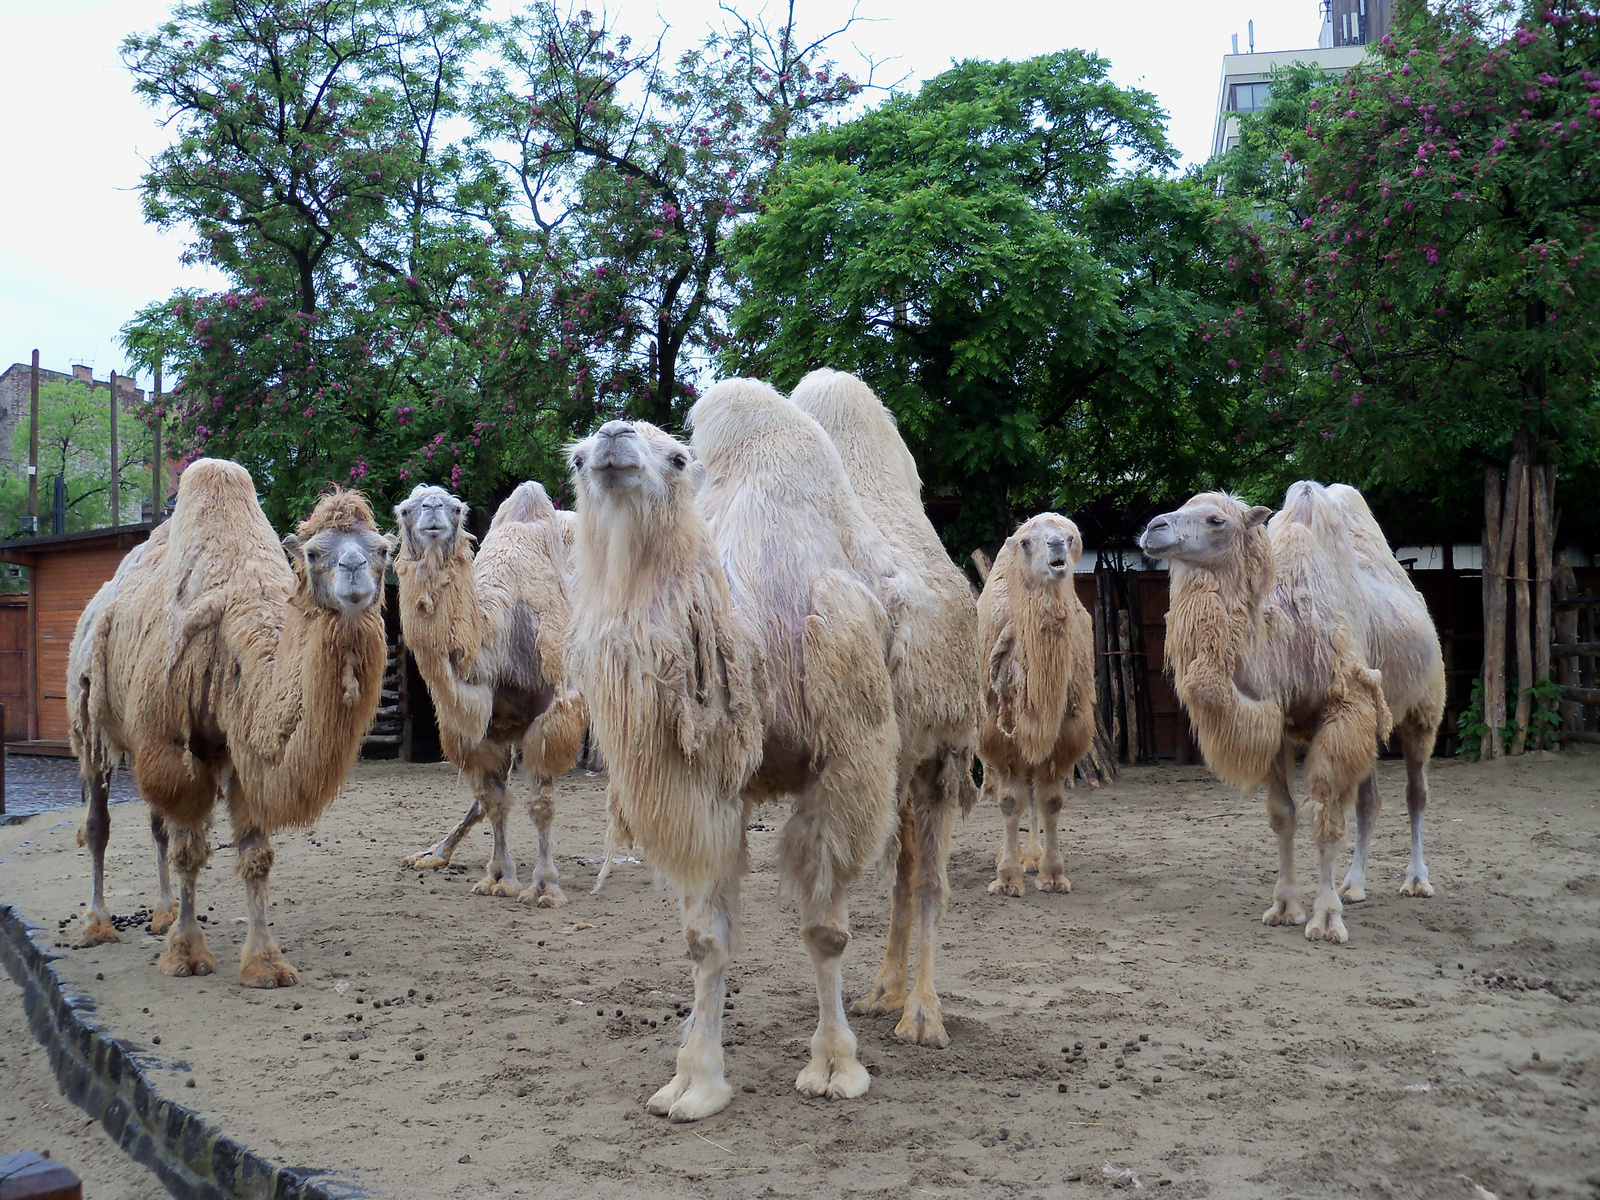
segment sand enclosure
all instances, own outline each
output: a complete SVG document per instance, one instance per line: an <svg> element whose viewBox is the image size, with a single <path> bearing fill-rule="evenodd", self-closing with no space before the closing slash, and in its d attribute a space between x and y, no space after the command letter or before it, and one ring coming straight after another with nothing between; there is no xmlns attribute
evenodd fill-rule
<svg viewBox="0 0 1600 1200"><path fill-rule="evenodd" d="M1434 900L1397 897L1408 848L1401 764L1385 762L1368 902L1347 908L1348 946L1309 945L1299 931L1262 927L1277 859L1261 801L1215 784L1202 768L1130 768L1112 788L1073 793L1062 821L1072 894L987 897L1001 821L987 805L957 828L939 978L952 1045L941 1053L895 1042L892 1018L852 1018L873 1088L860 1102L804 1101L791 1088L817 1015L812 972L770 862L784 810L757 810L727 1033L732 1106L700 1124L673 1126L644 1114L643 1101L668 1078L690 984L675 905L643 866L618 865L603 896L591 898L604 822L604 780L571 773L558 783L558 860L571 905L549 911L468 893L487 855L488 837L471 834L450 871L418 874L400 858L430 843L465 809L466 795L448 765L362 764L315 831L277 839L273 928L303 983L292 990L248 991L235 982L245 909L231 849L217 851L199 895L219 973L203 979L166 979L153 968L161 941L135 929L119 944L62 952L64 978L97 999L99 1020L169 1061L157 1084L277 1163L332 1168L388 1197L571 1196L596 1187L609 1196L1082 1195L1138 1184L1168 1196L1499 1196L1591 1196L1600 1151L1600 757L1576 754L1475 765L1435 762L1427 834ZM22 905L44 942L72 941L89 873L71 812L0 829L0 893ZM143 810L114 806L107 895L118 915L150 905L156 878ZM880 879L868 877L854 891L846 989L864 991L882 954L888 913ZM522 811L512 821L526 876L532 827ZM1301 837L1301 882L1314 877L1314 849Z"/></svg>

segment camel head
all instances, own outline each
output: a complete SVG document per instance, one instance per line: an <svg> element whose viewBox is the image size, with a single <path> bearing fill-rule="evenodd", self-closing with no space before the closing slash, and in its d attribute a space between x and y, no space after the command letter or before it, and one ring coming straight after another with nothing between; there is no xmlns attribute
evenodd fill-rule
<svg viewBox="0 0 1600 1200"><path fill-rule="evenodd" d="M1153 519L1139 538L1139 547L1148 558L1211 569L1259 558L1265 551L1251 544L1257 540L1265 542L1264 524L1271 515L1271 509L1261 506L1249 506L1236 497L1216 492L1196 494L1181 508Z"/></svg>
<svg viewBox="0 0 1600 1200"><path fill-rule="evenodd" d="M1082 548L1081 534L1074 522L1056 513L1046 512L1034 516L1018 528L1008 541L1022 578L1031 586L1058 584L1063 580L1070 580Z"/></svg>
<svg viewBox="0 0 1600 1200"><path fill-rule="evenodd" d="M311 515L282 541L301 588L315 606L346 616L360 616L381 600L385 569L397 543L393 536L386 537L378 531L370 506L359 492L336 489L320 500Z"/></svg>
<svg viewBox="0 0 1600 1200"><path fill-rule="evenodd" d="M615 420L605 423L596 433L568 447L568 460L580 506L604 511L624 505L643 510L667 509L690 501L705 471L693 457L689 448L650 423Z"/></svg>
<svg viewBox="0 0 1600 1200"><path fill-rule="evenodd" d="M395 508L394 513L398 529L402 557L421 560L430 551L436 552L440 561L451 558L467 535L465 525L469 505L441 487L418 484L410 496Z"/></svg>

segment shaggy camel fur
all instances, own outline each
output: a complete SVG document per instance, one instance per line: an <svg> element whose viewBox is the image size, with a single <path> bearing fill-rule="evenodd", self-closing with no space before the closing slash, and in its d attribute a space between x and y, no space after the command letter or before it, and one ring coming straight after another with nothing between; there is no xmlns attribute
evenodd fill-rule
<svg viewBox="0 0 1600 1200"><path fill-rule="evenodd" d="M178 913L158 966L168 976L204 975L215 969L195 909L196 880L210 853L205 832L219 795L227 804L247 897L248 931L241 957L240 982L246 986L284 986L298 981L271 936L266 915L272 832L312 824L333 798L355 758L378 705L386 651L381 612L383 574L390 550L361 494L337 490L322 499L299 529L279 543L258 503L250 475L236 463L202 458L183 472L173 516L121 565L81 617L69 657L68 688L72 743L80 763L89 812L86 831L93 858L93 901L86 915L81 944L118 940L103 898L103 858L109 831L109 771L126 754L139 790L172 839L172 861L180 880Z"/></svg>
<svg viewBox="0 0 1600 1200"><path fill-rule="evenodd" d="M996 793L1007 826L989 893L1020 897L1028 861L1019 853L1018 828L1023 809L1030 809L1030 844L1043 832L1043 847L1038 853L1036 887L1041 891L1068 893L1071 889L1058 844L1058 821L1072 770L1088 749L1095 729L1093 621L1075 593L1074 570L1083 545L1077 526L1067 518L1049 512L1037 515L1019 527L998 552L978 604L985 710L978 751L984 763L985 790Z"/></svg>
<svg viewBox="0 0 1600 1200"><path fill-rule="evenodd" d="M1140 540L1145 554L1170 561L1172 597L1166 646L1177 690L1194 721L1208 765L1224 780L1248 788L1266 781L1269 820L1279 839L1280 867L1272 904L1262 918L1268 924L1306 924L1306 937L1343 943L1348 937L1332 865L1344 832L1346 807L1354 801L1367 832L1378 807L1373 758L1400 713L1414 835L1406 894L1428 894L1419 833L1427 796L1425 768L1444 703L1442 657L1431 621L1356 490L1302 481L1290 487L1283 510L1268 524L1269 511L1214 492L1197 495L1178 511L1154 519ZM1310 809L1319 853L1319 892L1308 922L1295 884L1293 840L1298 818L1289 786L1295 745L1305 746ZM1352 900L1363 897L1365 834L1346 889Z"/></svg>
<svg viewBox="0 0 1600 1200"><path fill-rule="evenodd" d="M432 847L406 858L408 867L431 868L447 864L463 836L484 816L492 822L493 850L474 894L519 898L537 907L560 907L567 903L553 858L554 779L576 762L586 718L581 699L568 694L564 669L564 642L570 609L567 556L556 512L540 483L523 482L501 505L475 558L465 524L469 506L440 487L420 485L394 510L402 544L396 563L402 632L434 699L444 754L466 777L474 799L463 819ZM511 804L506 784L519 753L532 787L528 809L537 829L537 861L529 886L524 890L506 830Z"/></svg>
<svg viewBox="0 0 1600 1200"><path fill-rule="evenodd" d="M870 1084L843 1008L840 958L850 938L844 896L862 868L880 856L894 819L898 736L887 660L893 649L884 598L899 607L909 589L856 500L836 449L817 423L765 385L737 379L710 388L691 413L699 464L683 446L650 426L612 422L570 452L579 494L580 531L573 650L599 738L617 781L617 803L657 869L680 890L697 995L673 1079L649 1101L649 1111L685 1121L718 1112L732 1096L722 1072L721 1021L726 972L734 942L749 806L784 795L795 797L779 849L783 872L801 906L803 935L817 975L819 1022L795 1088L811 1096L860 1097Z"/></svg>
<svg viewBox="0 0 1600 1200"><path fill-rule="evenodd" d="M886 856L893 861L892 907L885 958L872 989L852 1007L857 1014L903 1013L895 1036L942 1049L949 1044L934 979L937 927L948 896L947 865L954 814L969 812L977 798L971 771L978 724L977 609L971 584L947 554L924 509L917 466L886 407L863 381L846 373L821 368L806 375L793 394L793 402L820 423L838 449L861 507L879 530L901 570L920 580L930 596L896 631L898 652L891 671L901 744L897 775L900 816ZM915 985L908 990L912 932L917 932L918 964Z"/></svg>

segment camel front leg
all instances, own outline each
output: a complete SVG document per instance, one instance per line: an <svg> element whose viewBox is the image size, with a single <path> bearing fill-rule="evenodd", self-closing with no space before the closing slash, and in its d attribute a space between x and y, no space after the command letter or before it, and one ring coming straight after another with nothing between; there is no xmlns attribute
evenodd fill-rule
<svg viewBox="0 0 1600 1200"><path fill-rule="evenodd" d="M1371 832L1381 805L1378 789L1376 765L1358 788L1355 803L1357 833L1351 866L1337 890L1343 902L1358 903L1366 899L1365 884L1366 862Z"/></svg>
<svg viewBox="0 0 1600 1200"><path fill-rule="evenodd" d="M473 894L515 898L521 894L522 889L517 878L517 865L510 846L507 827L511 804L507 787L507 777L510 766L509 753L502 748L486 745L478 752L489 760L474 763L466 772L477 800L491 824L494 846L485 868L485 875L471 889Z"/></svg>
<svg viewBox="0 0 1600 1200"><path fill-rule="evenodd" d="M1319 858L1319 887L1311 918L1306 924L1305 935L1308 940L1323 940L1338 944L1347 941L1348 933L1342 918L1342 904L1334 883L1334 862L1342 844L1345 822L1345 804L1354 797L1342 797L1331 791L1328 783L1313 776L1308 804L1312 807L1315 820L1314 826Z"/></svg>
<svg viewBox="0 0 1600 1200"><path fill-rule="evenodd" d="M901 1011L907 1002L908 964L911 925L913 921L912 902L916 861L915 836L916 821L911 802L902 803L899 815L898 853L896 857L895 875L891 888L890 922L884 959L871 990L852 1005L852 1011L859 1015L886 1015Z"/></svg>
<svg viewBox="0 0 1600 1200"><path fill-rule="evenodd" d="M834 897L821 903L808 896L803 904L803 938L815 968L820 1021L810 1043L811 1059L797 1077L795 1088L805 1095L835 1099L857 1098L867 1092L871 1078L856 1056L857 1043L846 1016L842 1000L842 955L850 940L844 887L836 884Z"/></svg>
<svg viewBox="0 0 1600 1200"><path fill-rule="evenodd" d="M565 906L568 901L559 884L559 874L553 858L554 780L547 776L535 776L530 772L534 790L529 801L529 813L535 824L537 841L537 859L530 885L520 895L521 902L539 908L557 908Z"/></svg>
<svg viewBox="0 0 1600 1200"><path fill-rule="evenodd" d="M1071 891L1071 884L1065 872L1064 859L1059 847L1058 834L1059 817L1066 800L1064 781L1055 781L1049 785L1035 788L1035 820L1043 823L1044 846L1035 883L1040 892L1067 893Z"/></svg>
<svg viewBox="0 0 1600 1200"><path fill-rule="evenodd" d="M732 1099L732 1087L725 1081L722 1039L723 1008L726 996L726 976L738 913L738 876L683 899L684 931L693 969L695 996L694 1007L684 1029L673 1078L647 1101L648 1112L678 1122L701 1119L722 1110Z"/></svg>
<svg viewBox="0 0 1600 1200"><path fill-rule="evenodd" d="M997 877L988 887L989 895L1021 896L1025 877L1019 849L1019 824L1022 811L1026 804L1022 789L1015 778L1007 776L1000 780L997 787L1001 811L1005 820L1004 840L997 858Z"/></svg>
<svg viewBox="0 0 1600 1200"><path fill-rule="evenodd" d="M158 870L159 886L159 900L153 911L149 925L149 931L158 934L166 932L176 919L178 910L171 888L168 860L169 841L164 819L151 809L150 820Z"/></svg>
<svg viewBox="0 0 1600 1200"><path fill-rule="evenodd" d="M275 855L267 836L258 829L250 829L238 839L238 870L245 883L248 923L247 936L241 954L240 984L246 987L268 988L292 986L298 983L298 973L285 961L268 927L266 912L269 874Z"/></svg>
<svg viewBox="0 0 1600 1200"><path fill-rule="evenodd" d="M121 940L104 898L104 857L109 838L109 770L92 769L82 780L87 812L84 834L92 857L92 897L84 916L78 947L88 947Z"/></svg>
<svg viewBox="0 0 1600 1200"><path fill-rule="evenodd" d="M1428 802L1427 765L1435 735L1435 730L1407 726L1401 731L1407 771L1406 799L1411 829L1411 857L1400 892L1401 896L1430 897L1434 894L1423 855L1422 824Z"/></svg>
<svg viewBox="0 0 1600 1200"><path fill-rule="evenodd" d="M206 945L203 931L196 914L196 894L198 874L205 867L210 852L203 826L182 826L168 831L172 839L171 860L179 879L179 905L177 917L168 931L168 945L158 962L160 973L177 977L204 976L215 971L215 962Z"/></svg>
<svg viewBox="0 0 1600 1200"><path fill-rule="evenodd" d="M435 869L448 865L460 841L483 817L483 807L475 796L468 810L455 827L430 848L407 856L403 861L405 866L417 869Z"/></svg>
<svg viewBox="0 0 1600 1200"><path fill-rule="evenodd" d="M938 927L948 896L947 865L951 827L958 802L958 792L923 786L919 775L914 795L915 811L914 835L916 848L914 905L919 935L916 981L906 1000L905 1011L894 1032L896 1037L927 1047L946 1049L950 1040L942 1018L942 1009L935 982ZM944 770L965 770L965 765L948 761Z"/></svg>
<svg viewBox="0 0 1600 1200"><path fill-rule="evenodd" d="M1267 778L1267 806L1270 825L1277 837L1279 852L1279 870L1272 903L1263 915L1263 923L1274 925L1305 923L1306 919L1295 878L1294 839L1297 827L1297 812L1289 786L1288 778L1293 754L1292 747L1285 744Z"/></svg>

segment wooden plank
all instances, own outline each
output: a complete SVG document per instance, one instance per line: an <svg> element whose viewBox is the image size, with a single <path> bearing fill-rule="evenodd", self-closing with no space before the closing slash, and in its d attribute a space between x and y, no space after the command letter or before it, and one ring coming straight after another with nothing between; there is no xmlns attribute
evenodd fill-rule
<svg viewBox="0 0 1600 1200"><path fill-rule="evenodd" d="M1564 698L1583 704L1594 705L1600 705L1600 688L1595 688L1572 686L1566 686L1561 689Z"/></svg>
<svg viewBox="0 0 1600 1200"><path fill-rule="evenodd" d="M1557 742L1569 743L1579 743L1600 744L1600 732L1592 731L1563 730L1556 733Z"/></svg>
<svg viewBox="0 0 1600 1200"><path fill-rule="evenodd" d="M1550 649L1553 657L1600 657L1600 642L1553 642Z"/></svg>

